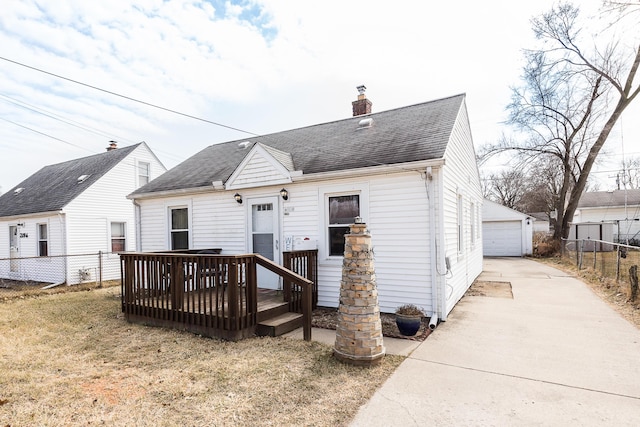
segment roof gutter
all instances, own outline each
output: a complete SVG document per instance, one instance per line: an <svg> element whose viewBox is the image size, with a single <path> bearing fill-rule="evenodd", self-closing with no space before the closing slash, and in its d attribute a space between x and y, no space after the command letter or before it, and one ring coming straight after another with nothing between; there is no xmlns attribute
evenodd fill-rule
<svg viewBox="0 0 640 427"><path fill-rule="evenodd" d="M219 190L216 186L203 186L202 187L198 187L179 189L168 190L155 192L132 194L127 195L126 197L131 200L146 199L160 198L168 196L178 196L195 194L204 193L210 193L208 192Z"/></svg>
<svg viewBox="0 0 640 427"><path fill-rule="evenodd" d="M4 216L0 217L4 220L9 220L27 218L33 218L38 217L58 215L63 213L63 211L61 210L57 210L53 211L39 212L19 214Z"/></svg>
<svg viewBox="0 0 640 427"><path fill-rule="evenodd" d="M442 166L446 163L444 159L437 159L391 165L387 165L373 166L364 168L350 169L345 170L324 172L293 177L293 182L300 182L319 181L328 179L343 178L350 178L391 173L410 172L423 172L427 166L436 167Z"/></svg>
<svg viewBox="0 0 640 427"><path fill-rule="evenodd" d="M349 178L394 173L409 172L413 172L417 171L422 173L427 167L439 167L445 165L445 159L440 158L436 159L390 165L383 165L352 169L306 174L291 173L291 179L293 183L300 182L307 182L320 181L330 179ZM215 181L209 186L205 186L152 192L146 193L130 194L126 197L133 200L159 198L170 196L181 196L194 194L209 193L212 191L231 191L225 187L221 181Z"/></svg>

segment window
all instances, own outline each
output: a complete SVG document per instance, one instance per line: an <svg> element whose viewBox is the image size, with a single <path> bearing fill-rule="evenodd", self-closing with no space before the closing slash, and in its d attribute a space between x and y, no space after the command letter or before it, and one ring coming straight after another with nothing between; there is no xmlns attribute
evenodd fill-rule
<svg viewBox="0 0 640 427"><path fill-rule="evenodd" d="M463 200L462 195L458 195L457 206L457 220L458 218L457 231L458 237L457 241L458 249L459 254L463 252L464 242L464 225L463 204Z"/></svg>
<svg viewBox="0 0 640 427"><path fill-rule="evenodd" d="M47 224L37 224L38 234L38 256L48 256L48 233Z"/></svg>
<svg viewBox="0 0 640 427"><path fill-rule="evenodd" d="M171 247L172 250L183 249L189 249L188 208L172 208L170 211L170 225Z"/></svg>
<svg viewBox="0 0 640 427"><path fill-rule="evenodd" d="M111 222L111 251L115 253L116 252L121 252L126 250L126 240L125 233L126 227L124 222Z"/></svg>
<svg viewBox="0 0 640 427"><path fill-rule="evenodd" d="M355 217L360 216L360 196L356 195L333 196L328 198L328 216L329 220L328 229L329 251L329 256L342 256L344 253L344 243L345 245L344 235L349 232L349 225L355 222Z"/></svg>
<svg viewBox="0 0 640 427"><path fill-rule="evenodd" d="M150 179L150 164L145 162L139 162L138 165L138 186L142 186L148 183Z"/></svg>

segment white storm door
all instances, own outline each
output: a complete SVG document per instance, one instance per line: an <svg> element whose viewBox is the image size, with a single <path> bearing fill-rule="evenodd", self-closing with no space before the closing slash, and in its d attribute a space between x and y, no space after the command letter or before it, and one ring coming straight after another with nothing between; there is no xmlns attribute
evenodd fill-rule
<svg viewBox="0 0 640 427"><path fill-rule="evenodd" d="M259 254L279 264L280 264L279 229L278 200L276 196L267 198L251 199L249 203L249 214L250 218L249 225L249 246L250 252ZM280 277L258 265L257 272L258 287L272 289L280 289Z"/></svg>
<svg viewBox="0 0 640 427"><path fill-rule="evenodd" d="M10 271L15 272L19 271L19 260L16 259L19 257L19 252L18 226L9 226L10 242Z"/></svg>

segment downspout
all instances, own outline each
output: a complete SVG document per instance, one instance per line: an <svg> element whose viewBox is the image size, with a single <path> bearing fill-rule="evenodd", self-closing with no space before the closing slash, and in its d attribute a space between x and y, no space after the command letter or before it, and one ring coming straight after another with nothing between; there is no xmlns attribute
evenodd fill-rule
<svg viewBox="0 0 640 427"><path fill-rule="evenodd" d="M141 205L136 201L138 200L133 199L134 209L135 232L136 236L136 251L141 252L142 241L141 226Z"/></svg>
<svg viewBox="0 0 640 427"><path fill-rule="evenodd" d="M437 288L438 290L437 281L437 247L436 243L435 210L435 198L433 192L433 188L431 184L433 179L432 171L432 167L428 166L426 169L425 179L427 192L429 219L429 231L430 253L430 265L432 290L432 314L429 323L429 329L433 330L436 328L438 320L437 309Z"/></svg>

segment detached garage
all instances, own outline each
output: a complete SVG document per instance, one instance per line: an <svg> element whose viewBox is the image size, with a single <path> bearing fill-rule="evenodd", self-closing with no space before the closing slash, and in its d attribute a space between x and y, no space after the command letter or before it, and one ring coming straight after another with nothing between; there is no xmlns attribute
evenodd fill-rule
<svg viewBox="0 0 640 427"><path fill-rule="evenodd" d="M482 223L483 231L483 252L484 256L523 256L532 254L533 244L533 219L527 215L494 202L488 200L484 200L483 205L483 219Z"/></svg>

